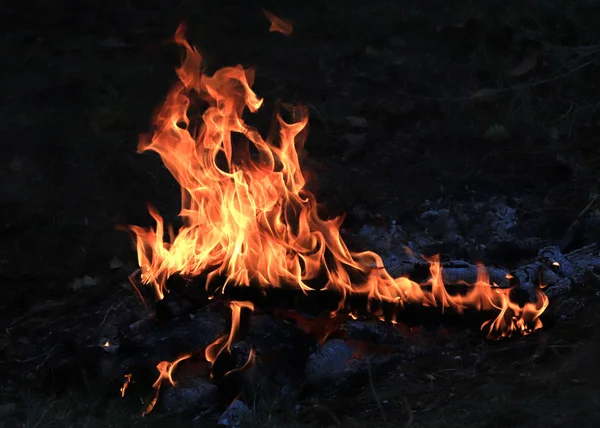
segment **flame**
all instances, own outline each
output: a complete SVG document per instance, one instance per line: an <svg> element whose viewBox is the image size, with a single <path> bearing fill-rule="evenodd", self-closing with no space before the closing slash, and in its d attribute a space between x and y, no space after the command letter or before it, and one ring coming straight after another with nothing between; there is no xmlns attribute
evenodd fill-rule
<svg viewBox="0 0 600 428"><path fill-rule="evenodd" d="M224 374L224 377L228 376L233 373L237 372L241 372L246 370L253 366L254 366L255 361L256 357L256 353L254 349L252 348L251 347L248 357L246 361L242 366L234 368L230 370Z"/></svg>
<svg viewBox="0 0 600 428"><path fill-rule="evenodd" d="M271 25L269 29L270 32L279 32L287 36L291 35L293 31L293 27L291 23L280 18L268 11L262 8L263 13L269 21Z"/></svg>
<svg viewBox="0 0 600 428"><path fill-rule="evenodd" d="M252 311L254 310L254 305L250 302L241 302L231 302L230 305L232 312L232 325L229 333L218 338L205 349L205 358L207 362L213 364L223 350L231 351L231 347L239 330L242 308L246 308ZM250 358L252 357L252 352Z"/></svg>
<svg viewBox="0 0 600 428"><path fill-rule="evenodd" d="M185 354L172 362L164 361L159 362L157 366L156 366L159 372L159 376L152 386L155 390L155 394L153 398L142 414L144 416L150 413L154 408L157 402L162 384L163 380L167 380L172 386L176 386L176 384L172 377L173 372L179 363L191 357L191 354Z"/></svg>
<svg viewBox="0 0 600 428"><path fill-rule="evenodd" d="M125 374L124 377L124 381L123 385L120 389L121 395L121 397L125 397L125 393L128 387L132 381L132 375L130 374Z"/></svg>
<svg viewBox="0 0 600 428"><path fill-rule="evenodd" d="M527 333L542 327L539 317L548 305L548 298L540 291L537 303L528 303L522 308L510 301L508 291L495 288L482 266L477 282L469 286L466 294L450 295L442 280L442 267L437 256L429 259L431 278L426 284L419 284L405 277L393 278L384 267L380 256L371 251L350 252L340 235L341 218L323 219L318 215L316 197L306 189L299 159L306 135L308 120L307 109L301 106L289 108L293 121L288 122L278 113L279 134L277 139L264 138L244 121L243 114L246 109L253 113L261 107L263 101L251 90L255 72L238 66L223 68L211 76L201 73L202 56L184 39L184 28L180 25L174 39L185 51L181 67L177 69L178 82L171 90L156 117L154 135L141 138L139 152L155 151L181 187L182 205L180 213L183 225L176 233L169 226L167 242L164 221L156 209L148 208L157 226L147 229L130 225L135 235L142 282L153 286L159 299L167 292L166 281L171 275L204 276L209 290L217 278L225 278L225 286L295 287L304 292L311 291L310 280L323 279L323 289L335 289L342 297L339 309L344 305L343 299L353 293L366 294L369 300L392 303L400 307L411 304L463 311L468 308L498 312L497 318L482 325L493 336L507 336L515 332ZM234 332L222 337L206 349L206 359L212 362L223 349L230 347ZM206 107L201 116L191 116L191 110L202 101ZM240 303L234 303L231 311L239 315Z"/></svg>

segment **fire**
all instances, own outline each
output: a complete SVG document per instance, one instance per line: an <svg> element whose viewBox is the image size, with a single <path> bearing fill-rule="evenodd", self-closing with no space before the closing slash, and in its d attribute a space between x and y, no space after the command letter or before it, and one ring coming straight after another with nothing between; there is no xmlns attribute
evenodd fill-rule
<svg viewBox="0 0 600 428"><path fill-rule="evenodd" d="M254 305L250 302L231 302L230 305L232 312L232 323L230 331L228 335L224 335L215 340L212 344L207 347L205 351L205 359L210 363L214 363L220 353L224 350L230 351L232 345L239 330L240 325L241 313L242 308L246 308L252 311L254 310ZM250 361L253 357L253 353L251 352L249 359Z"/></svg>
<svg viewBox="0 0 600 428"><path fill-rule="evenodd" d="M176 386L176 384L172 377L173 372L179 363L191 357L191 354L185 354L172 362L162 361L156 366L159 372L159 376L153 385L153 389L155 389L155 394L153 398L142 414L144 416L150 413L155 407L159 397L161 387L163 381L167 380L172 386ZM123 389L121 394L124 394L125 390L125 384ZM130 378L128 379L126 378L127 385L129 382Z"/></svg>
<svg viewBox="0 0 600 428"><path fill-rule="evenodd" d="M341 218L323 219L318 215L316 197L306 189L299 158L306 136L308 117L306 108L299 106L288 109L293 121L289 123L278 113L279 134L277 139L264 138L243 120L245 109L254 114L263 102L252 90L254 71L240 66L222 68L211 76L201 73L202 56L184 39L184 29L180 26L174 39L185 51L181 67L177 69L178 82L171 90L156 117L154 135L141 138L139 152L155 151L181 187L183 226L176 232L166 225L155 208L148 209L156 224L154 228L129 227L135 234L142 281L153 286L160 300L168 290L166 280L174 274L190 277L201 276L206 278L206 288L216 293L227 286L294 287L303 292L312 291L311 282L322 279L322 289L336 290L343 298L355 293L368 295L370 301L388 302L400 307L411 304L463 311L467 308L498 313L497 317L481 326L492 336L508 336L514 332L528 333L542 327L539 317L548 305L548 298L539 291L537 303L527 303L523 308L510 301L508 292L491 285L483 266L476 283L467 287L466 294L450 294L442 281L442 267L437 256L429 259L431 278L426 284L419 284L405 277L393 278L385 269L380 256L371 251L350 252L340 235ZM231 343L232 335L221 338L205 351L209 361ZM212 290L217 278L225 278L225 284L220 290ZM206 108L201 116L192 115L200 101ZM232 312L240 312L243 303L232 303Z"/></svg>
<svg viewBox="0 0 600 428"><path fill-rule="evenodd" d="M292 24L280 18L268 11L262 8L263 13L267 18L271 24L269 31L272 32L279 32L287 36L291 35L293 30Z"/></svg>
<svg viewBox="0 0 600 428"><path fill-rule="evenodd" d="M132 381L132 375L128 373L124 375L124 381L123 385L120 389L121 395L121 397L124 397L127 389Z"/></svg>

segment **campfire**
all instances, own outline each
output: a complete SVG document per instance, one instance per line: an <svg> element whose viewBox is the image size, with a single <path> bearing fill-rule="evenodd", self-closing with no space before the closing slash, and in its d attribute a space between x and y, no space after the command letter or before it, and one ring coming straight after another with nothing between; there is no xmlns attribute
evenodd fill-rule
<svg viewBox="0 0 600 428"><path fill-rule="evenodd" d="M222 68L211 75L203 74L201 54L185 40L184 27L180 25L173 40L184 50L183 63L177 70L178 81L168 94L154 121L155 133L140 138L139 152L155 151L181 187L181 227L177 230L165 223L158 210L151 207L149 211L156 224L151 228L129 226L136 239L139 270L130 278L140 296L147 296L146 289L152 290L157 316L167 319L190 315L209 304L230 306L232 317L230 331L220 336L204 349L191 350L172 361L158 363L159 376L154 385L156 395L144 413L153 410L162 384L178 385L172 376L176 367L199 353L211 366L210 377L216 384L251 367L257 353L252 346L242 351L236 348L236 341L247 336L248 320L253 312L270 312L296 321L314 334L317 330L323 349L345 349L346 342L331 334L347 319L373 319L400 331L414 318L438 317L478 319L478 325L490 339L529 334L542 328L541 316L549 305L549 299L542 290L561 263L560 256L553 255L515 272L487 269L481 264L443 264L438 257L412 257L417 261L405 275L391 276L382 259L375 251L350 251L341 234L342 217L324 218L313 193L308 190L301 166L302 154L308 128L308 108L281 104L277 116L278 134L265 137L246 122L245 117L260 110L263 100L252 90L254 71L240 66ZM134 379L128 373L122 394ZM357 353L355 349L344 358L350 358Z"/></svg>

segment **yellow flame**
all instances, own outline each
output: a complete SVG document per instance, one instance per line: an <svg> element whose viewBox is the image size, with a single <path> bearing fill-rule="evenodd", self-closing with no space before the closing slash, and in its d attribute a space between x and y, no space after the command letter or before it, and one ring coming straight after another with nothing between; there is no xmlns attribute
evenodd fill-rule
<svg viewBox="0 0 600 428"><path fill-rule="evenodd" d="M216 278L226 278L226 286L296 287L305 292L310 290L309 281L323 277L324 289L335 289L344 297L356 293L367 295L371 299L399 304L417 304L462 310L466 308L497 311L497 318L481 326L490 329L490 335L506 336L516 332L526 333L542 327L539 317L548 305L548 298L541 292L537 303L528 303L522 308L510 301L508 291L493 287L482 266L478 281L469 287L466 295L449 295L442 280L442 267L437 256L429 259L431 278L426 284L419 284L405 277L394 278L384 269L381 257L372 251L350 252L340 235L341 218L323 219L318 215L315 196L306 189L299 159L306 135L308 117L306 108L299 106L288 109L295 120L289 124L278 114L279 135L275 140L265 139L242 119L244 111L257 112L263 101L251 90L255 72L240 66L223 68L211 76L202 73L200 53L184 39L184 29L180 26L174 39L185 51L182 66L176 70L180 80L169 93L155 120L155 133L140 140L139 151L155 151L181 187L182 205L180 213L184 225L176 232L165 227L163 219L155 209L149 208L156 225L153 229L130 226L136 237L137 252L143 282L153 286L159 299L167 292L166 281L171 275L205 276L208 288ZM202 102L206 107L201 116L192 115L192 108ZM211 351L222 349L223 339Z"/></svg>

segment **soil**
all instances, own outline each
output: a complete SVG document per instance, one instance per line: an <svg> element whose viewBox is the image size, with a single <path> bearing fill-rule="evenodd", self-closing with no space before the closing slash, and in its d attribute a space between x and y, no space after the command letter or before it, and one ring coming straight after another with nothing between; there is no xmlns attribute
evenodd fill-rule
<svg viewBox="0 0 600 428"><path fill-rule="evenodd" d="M253 120L265 130L278 100L307 104L312 115L304 162L310 184L327 214L349 213L344 226L352 236L368 223L387 228L396 223L413 239L423 227L422 214L429 207L501 198L518 207L518 220L510 232L512 238L560 241L583 208L599 193L600 57L600 3L594 1L498 2L494 1L332 0L321 2L226 1L106 0L93 5L74 0L35 0L3 6L0 85L5 101L1 106L0 198L1 204L0 274L3 296L0 306L0 324L6 334L0 343L0 372L7 382L0 390L0 402L15 403L16 410L2 422L2 426L164 426L164 416L141 417L120 399L118 389L99 380L78 382L67 392L36 384L36 364L15 360L14 348L35 341L45 331L79 323L87 329L102 320L107 308L133 297L122 285L137 265L131 237L118 228L125 224L150 225L146 204L151 203L173 220L179 209L179 188L155 154L136 154L138 134L150 131L152 115L174 80L180 52L168 42L179 22L187 22L189 39L203 54L208 71L236 63L257 68L254 90L265 99L264 111ZM313 398L287 413L279 408L257 420L255 426L516 426L596 426L600 420L600 371L594 362L600 358L599 301L595 289L577 289L573 296L583 306L577 316L539 334L506 342L470 344L461 359L438 353L396 370L347 396ZM271 32L261 7L293 22L291 36ZM600 236L593 227L578 234L574 247L597 241ZM471 244L485 244L491 231L472 232ZM464 256L463 241L449 243L451 256ZM191 421L170 419L169 425L191 426ZM500 263L488 256L485 263Z"/></svg>

